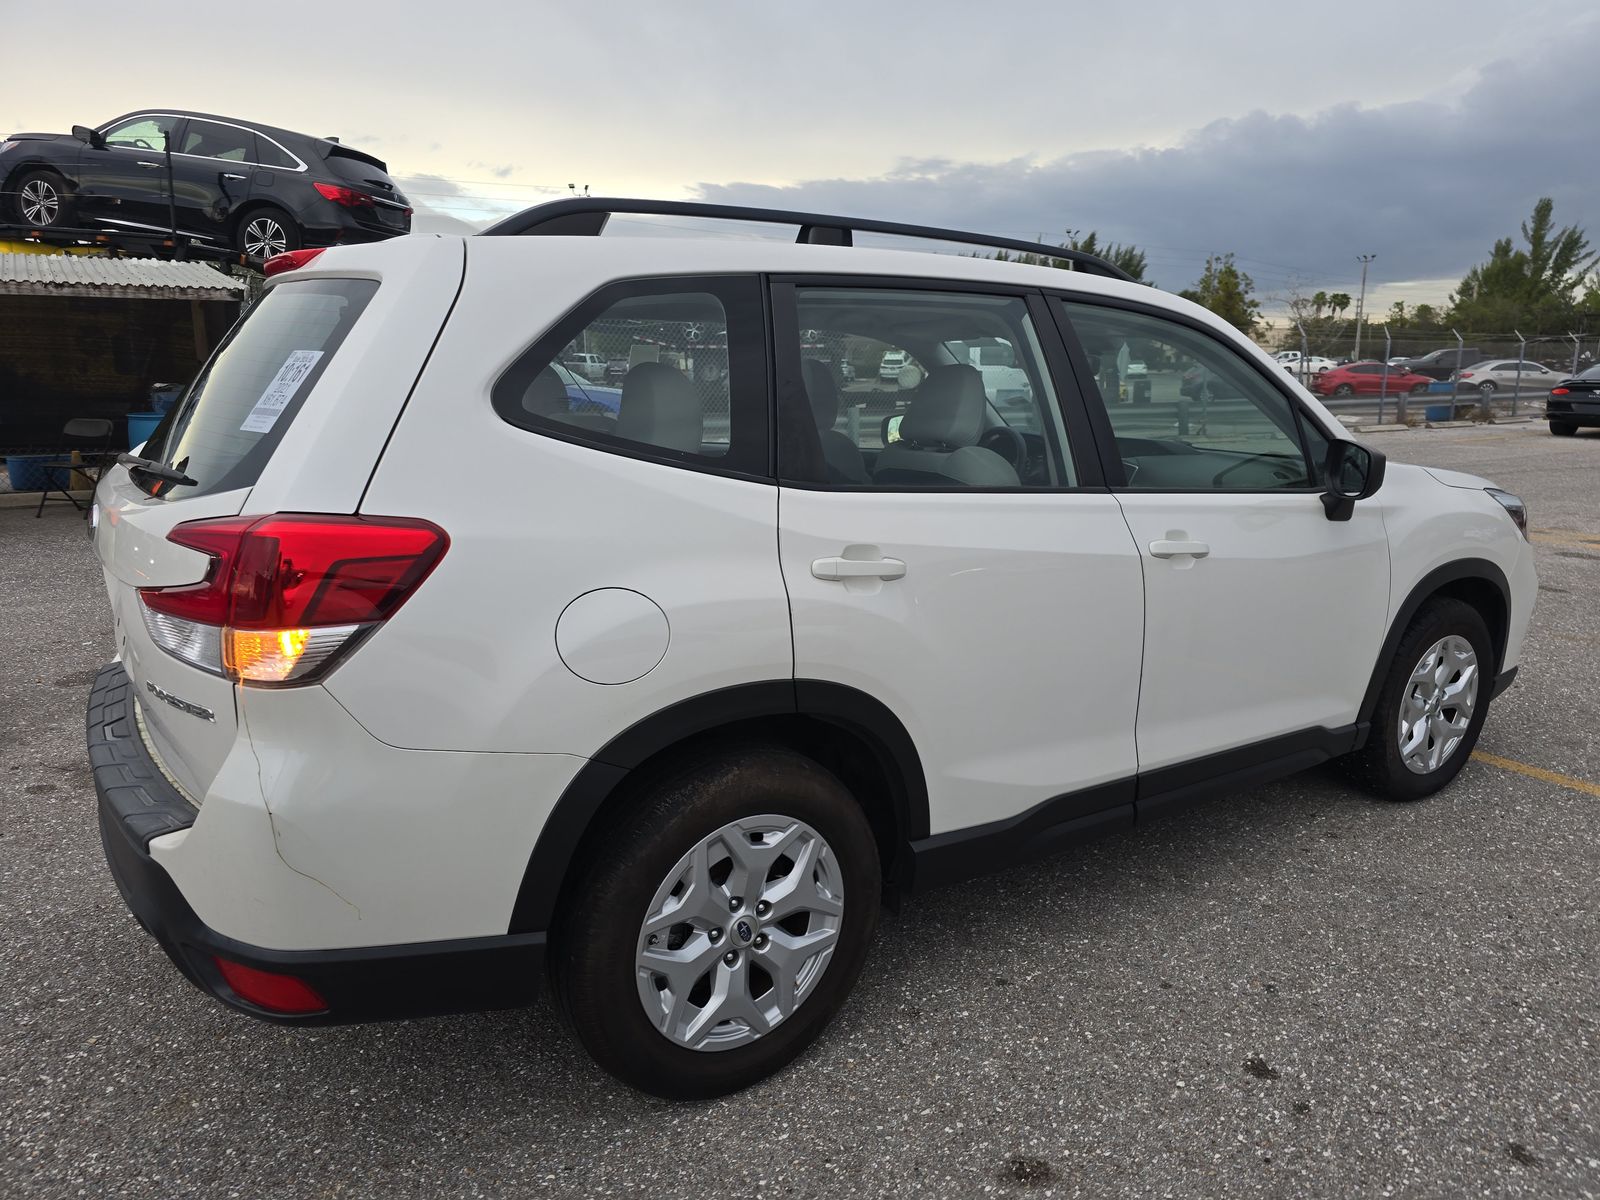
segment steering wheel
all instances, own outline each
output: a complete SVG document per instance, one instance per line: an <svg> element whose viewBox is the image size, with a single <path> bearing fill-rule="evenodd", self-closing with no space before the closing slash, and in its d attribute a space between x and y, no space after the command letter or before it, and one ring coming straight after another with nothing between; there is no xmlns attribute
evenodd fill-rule
<svg viewBox="0 0 1600 1200"><path fill-rule="evenodd" d="M998 454L1010 464L1020 477L1025 477L1029 462L1027 443L1021 434L1009 426L1002 424L989 427L980 437L977 445Z"/></svg>
<svg viewBox="0 0 1600 1200"><path fill-rule="evenodd" d="M1288 466L1278 455L1254 454L1223 469L1213 477L1212 483L1213 487L1224 487L1226 479L1235 472L1258 463L1266 462L1273 464L1273 474L1277 484L1286 484L1296 482L1293 473L1289 471Z"/></svg>
<svg viewBox="0 0 1600 1200"><path fill-rule="evenodd" d="M155 148L142 138L136 138L133 143L135 147L147 150L154 150Z"/></svg>

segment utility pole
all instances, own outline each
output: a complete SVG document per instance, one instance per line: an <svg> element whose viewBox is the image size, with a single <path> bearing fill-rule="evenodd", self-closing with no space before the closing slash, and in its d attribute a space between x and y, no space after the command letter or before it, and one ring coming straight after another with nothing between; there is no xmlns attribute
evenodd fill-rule
<svg viewBox="0 0 1600 1200"><path fill-rule="evenodd" d="M1361 338L1364 309L1364 299L1367 280L1368 264L1375 259L1376 254L1357 255L1357 259L1362 265L1362 273L1357 312L1355 341L1353 358L1359 362L1361 355Z"/></svg>

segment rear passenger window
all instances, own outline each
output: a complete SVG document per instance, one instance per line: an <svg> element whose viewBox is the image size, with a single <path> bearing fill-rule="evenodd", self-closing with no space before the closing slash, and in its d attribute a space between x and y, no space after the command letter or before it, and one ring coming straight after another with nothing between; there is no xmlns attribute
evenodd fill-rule
<svg viewBox="0 0 1600 1200"><path fill-rule="evenodd" d="M496 383L491 397L499 415L516 426L605 449L684 465L744 474L768 475L765 366L760 290L753 278L629 282L602 290L527 351ZM578 355L595 355L605 368L583 375L566 366Z"/></svg>

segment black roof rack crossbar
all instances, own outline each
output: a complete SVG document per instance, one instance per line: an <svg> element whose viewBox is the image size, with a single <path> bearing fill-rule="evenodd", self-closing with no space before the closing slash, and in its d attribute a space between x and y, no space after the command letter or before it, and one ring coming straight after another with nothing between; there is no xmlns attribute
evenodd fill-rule
<svg viewBox="0 0 1600 1200"><path fill-rule="evenodd" d="M876 233L1005 249L1068 262L1077 270L1133 282L1132 276L1103 258L1085 252L1046 244L944 228L806 212L683 201L580 197L564 199L530 207L481 231L486 236L548 235L599 236L613 214L690 217L800 226L797 242L848 246L853 243L853 233Z"/></svg>

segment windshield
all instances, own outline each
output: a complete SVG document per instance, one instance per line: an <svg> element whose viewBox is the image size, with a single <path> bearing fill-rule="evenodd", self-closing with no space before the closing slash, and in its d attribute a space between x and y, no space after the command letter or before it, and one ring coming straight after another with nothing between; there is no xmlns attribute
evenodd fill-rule
<svg viewBox="0 0 1600 1200"><path fill-rule="evenodd" d="M270 289L234 328L144 448L142 456L189 475L195 485L168 484L143 476L137 477L147 490L170 499L252 486L309 393L378 287L374 280L320 279L284 283Z"/></svg>

